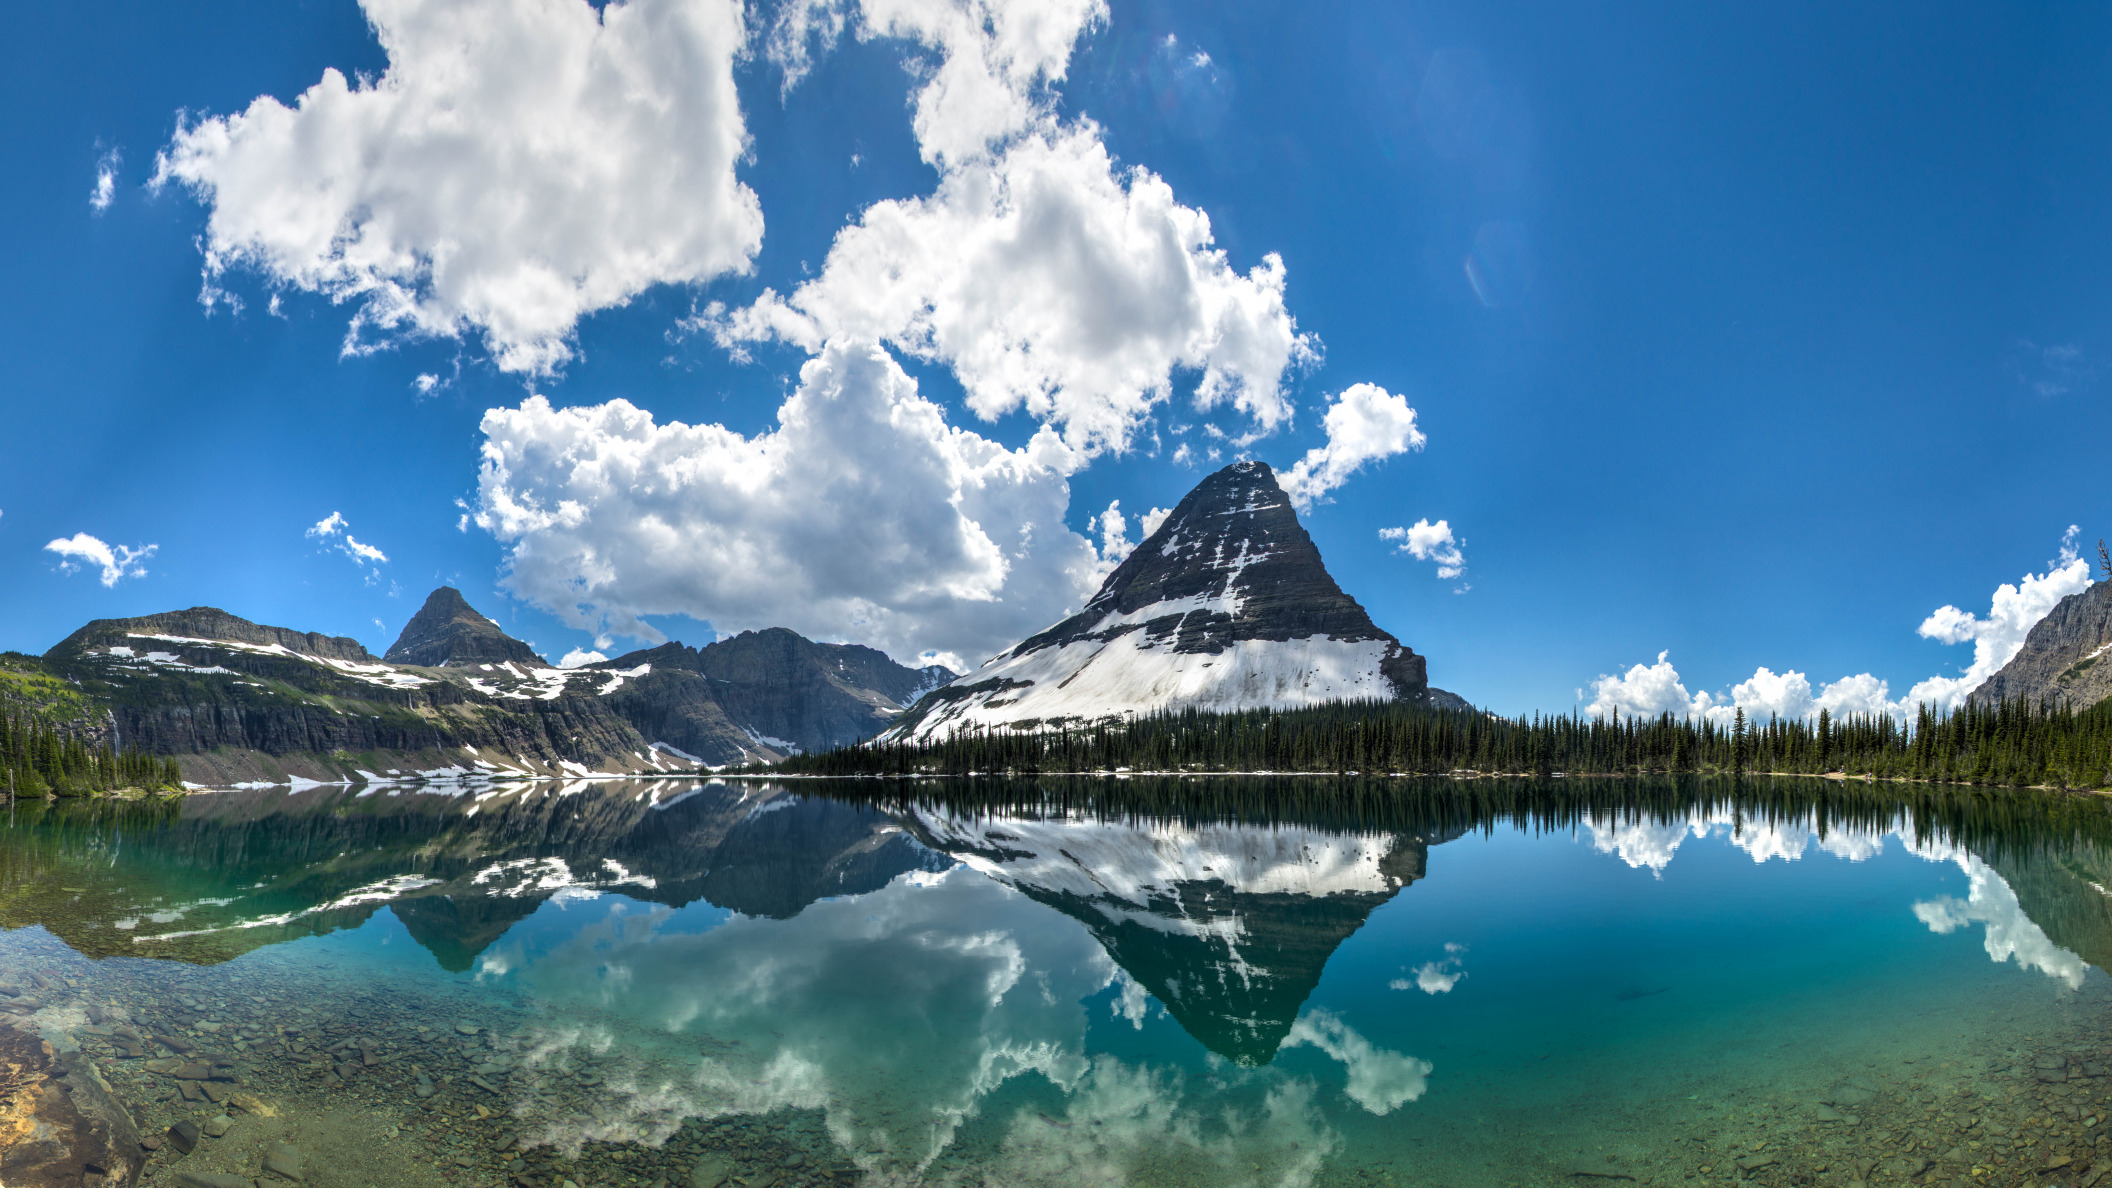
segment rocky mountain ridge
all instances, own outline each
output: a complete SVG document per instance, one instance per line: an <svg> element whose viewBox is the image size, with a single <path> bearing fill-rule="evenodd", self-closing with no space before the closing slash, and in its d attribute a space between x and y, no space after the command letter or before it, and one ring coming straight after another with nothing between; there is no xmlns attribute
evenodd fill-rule
<svg viewBox="0 0 2112 1188"><path fill-rule="evenodd" d="M303 633L250 622L216 608L204 607L141 617L92 622L44 654L43 665L78 688L119 745L177 757L188 779L200 783L359 779L415 773L431 776L512 773L552 776L666 770L645 739L595 697L596 676L514 670L500 672L394 664L376 659L354 640Z"/></svg>
<svg viewBox="0 0 2112 1188"><path fill-rule="evenodd" d="M815 643L783 629L747 633L697 649L675 643L573 670L554 667L473 608L452 588L440 587L379 660L356 640L257 624L211 606L90 623L27 665L26 673L67 691L80 728L102 741L177 757L189 780L202 784L530 775L642 774L778 758L797 750L835 747L877 734L941 673L900 666L873 648Z"/></svg>
<svg viewBox="0 0 2112 1188"><path fill-rule="evenodd" d="M1429 686L1424 658L1375 625L1363 608L1336 584L1268 465L1243 460L1206 477L1116 569L1083 609L927 697L885 737L928 742L965 727L1031 728L1089 722L1168 709L1284 708L1353 699L1394 699L1432 706L1468 708L1463 699Z"/></svg>
<svg viewBox="0 0 2112 1188"><path fill-rule="evenodd" d="M955 675L942 667L911 669L866 646L816 643L782 627L741 633L697 649L673 642L589 666L591 670L621 675L625 683L610 694L613 708L655 739L712 764L775 758L797 751L823 750L878 735L921 695Z"/></svg>
<svg viewBox="0 0 2112 1188"><path fill-rule="evenodd" d="M2021 649L1998 671L1969 694L1969 704L1989 705L2019 698L2031 703L2056 702L2081 710L2112 696L2112 663L2105 662L2112 649L2112 582L2100 581L2063 599L2030 630Z"/></svg>

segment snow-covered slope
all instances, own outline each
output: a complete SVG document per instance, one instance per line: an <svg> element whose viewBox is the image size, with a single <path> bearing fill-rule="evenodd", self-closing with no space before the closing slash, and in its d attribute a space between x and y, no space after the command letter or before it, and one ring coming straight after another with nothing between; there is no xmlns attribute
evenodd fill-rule
<svg viewBox="0 0 2112 1188"><path fill-rule="evenodd" d="M1375 625L1360 605L1337 587L1267 464L1248 460L1208 476L1112 574L1084 610L989 661L983 667L927 695L883 738L927 742L962 728L1074 724L1166 709L1286 708L1348 699L1392 698L1465 708L1455 696L1428 687L1424 659Z"/></svg>

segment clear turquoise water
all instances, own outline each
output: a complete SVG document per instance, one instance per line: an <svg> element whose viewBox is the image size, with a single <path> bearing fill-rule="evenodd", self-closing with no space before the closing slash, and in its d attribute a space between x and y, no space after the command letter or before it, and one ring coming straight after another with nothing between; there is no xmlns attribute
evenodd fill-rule
<svg viewBox="0 0 2112 1188"><path fill-rule="evenodd" d="M1842 812L1844 791L1823 785L1604 785L1579 804L1574 787L1382 786L1348 814L1329 807L1330 786L1247 783L1217 801L1174 787L985 785L951 801L936 787L851 800L767 784L607 784L480 790L212 794L160 812L81 804L17 810L0 831L0 972L57 969L80 985L47 994L26 1025L103 1057L84 1008L99 1003L239 1056L245 1083L292 1119L309 1110L436 1183L611 1184L733 1175L739 1182L1239 1185L1731 1182L1756 1155L1763 1184L1884 1182L1888 1160L1932 1161L1918 1182L2037 1183L2095 1163L2103 1081L2082 1076L2051 1090L2029 1068L2046 1051L2093 1059L2106 1041L2112 850L2097 806L1916 792L1913 804L1864 793L1822 839L1815 814ZM110 1080L157 1124L217 1107L185 1102L137 1060L110 1059ZM362 1035L391 1059L339 1075L315 1050ZM378 1182L372 1166L319 1169L311 1184ZM1817 1121L1847 1084L1853 1121Z"/></svg>

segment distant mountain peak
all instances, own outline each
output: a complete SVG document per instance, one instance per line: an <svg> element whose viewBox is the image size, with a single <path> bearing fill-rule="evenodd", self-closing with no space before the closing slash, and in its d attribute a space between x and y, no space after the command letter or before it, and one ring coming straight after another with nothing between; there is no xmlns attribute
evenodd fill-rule
<svg viewBox="0 0 2112 1188"><path fill-rule="evenodd" d="M1458 707L1464 701L1428 686L1424 659L1374 624L1364 609L1335 583L1269 466L1242 460L1205 477L1113 572L1083 609L924 698L888 737L930 739L964 726L1051 726L1168 709L1279 708L1351 699L1396 699Z"/></svg>
<svg viewBox="0 0 2112 1188"><path fill-rule="evenodd" d="M279 647L298 654L366 664L374 659L355 638L329 636L255 623L214 607L202 606L126 619L93 620L46 653L52 657L77 654L96 642L126 644L133 639L226 641L258 647Z"/></svg>
<svg viewBox="0 0 2112 1188"><path fill-rule="evenodd" d="M610 702L652 738L713 764L775 758L798 751L818 751L867 739L884 729L909 705L955 675L937 665L915 670L897 663L883 652L864 645L816 642L784 627L742 631L696 649L675 641L588 665L592 670L627 673L648 665L651 670L610 689Z"/></svg>
<svg viewBox="0 0 2112 1188"><path fill-rule="evenodd" d="M474 610L457 589L445 585L434 590L382 659L390 663L428 667L479 663L492 664L511 662L543 668L551 667L526 644L506 634L494 621Z"/></svg>

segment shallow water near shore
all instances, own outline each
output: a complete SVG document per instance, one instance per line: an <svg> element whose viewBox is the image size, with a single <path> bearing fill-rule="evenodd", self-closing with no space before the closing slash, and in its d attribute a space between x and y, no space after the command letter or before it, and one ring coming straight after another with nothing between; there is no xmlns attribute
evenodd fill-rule
<svg viewBox="0 0 2112 1188"><path fill-rule="evenodd" d="M1251 779L847 784L679 781L224 792L164 805L23 804L0 819L0 1017L51 1042L62 1073L99 1078L151 1141L179 1121L228 1120L225 1134L148 1153L139 1182L175 1185L178 1172L260 1176L274 1143L293 1144L307 1185L1119 1185L2096 1183L2112 1086L2112 822L2097 801L2021 794L1843 788L1818 781L1356 781Z"/></svg>

